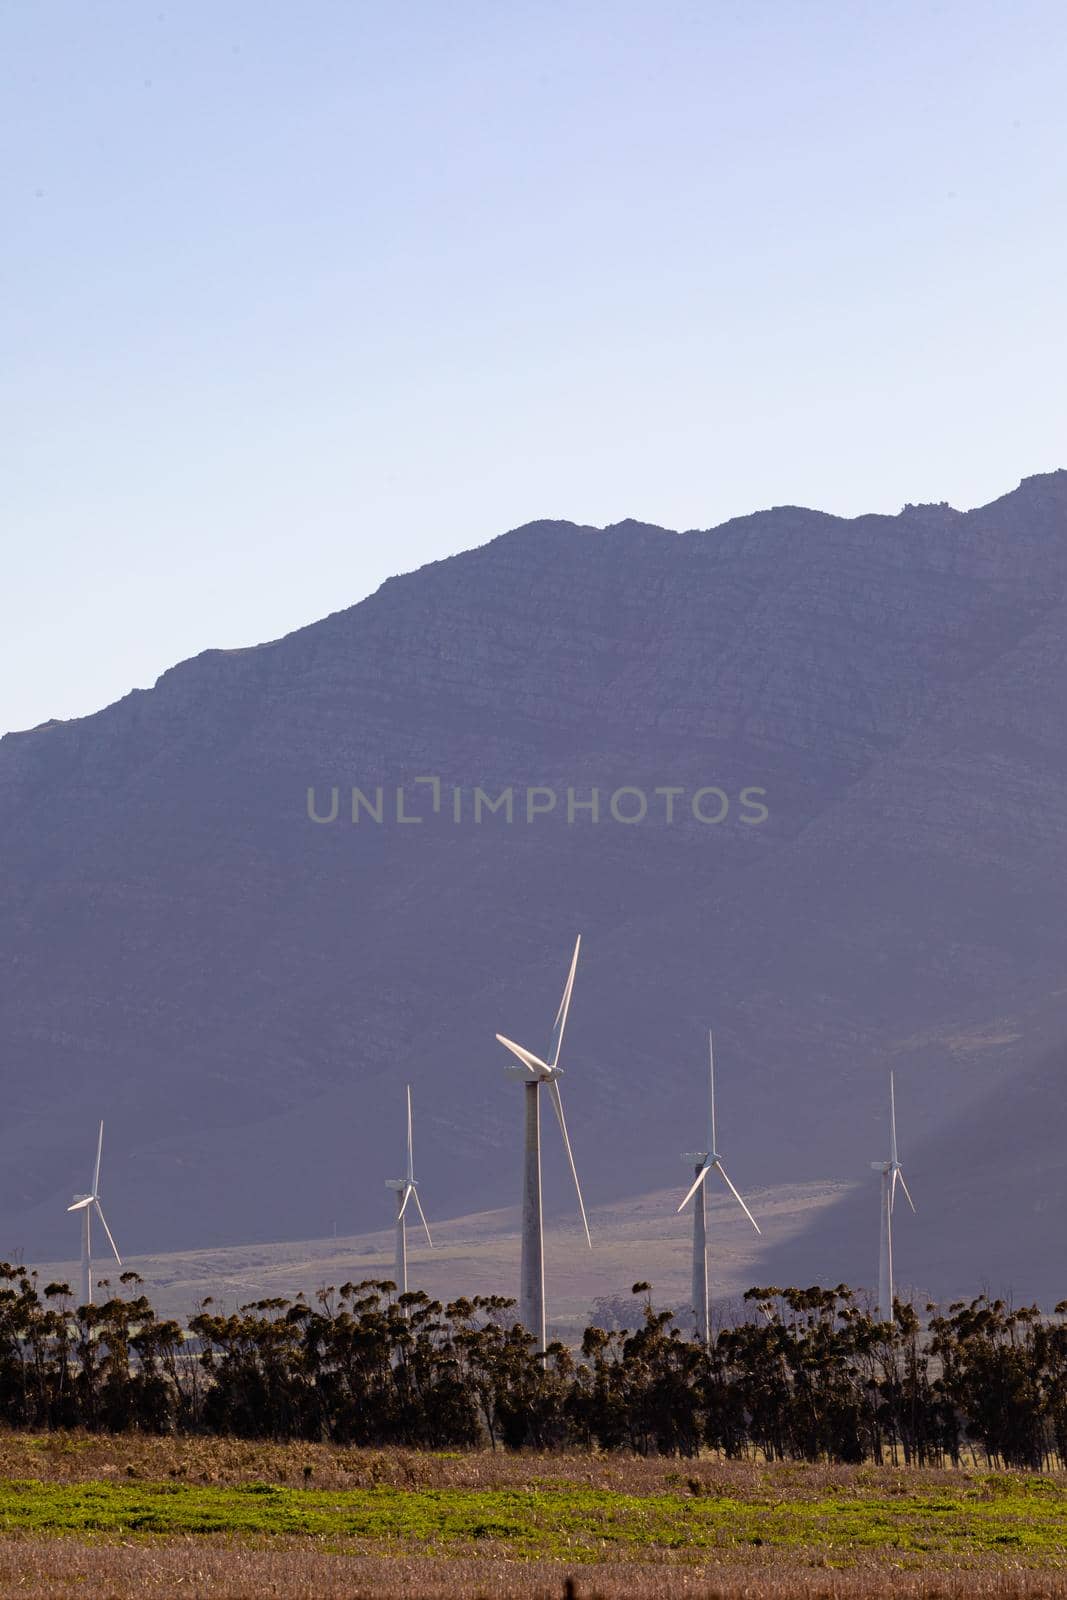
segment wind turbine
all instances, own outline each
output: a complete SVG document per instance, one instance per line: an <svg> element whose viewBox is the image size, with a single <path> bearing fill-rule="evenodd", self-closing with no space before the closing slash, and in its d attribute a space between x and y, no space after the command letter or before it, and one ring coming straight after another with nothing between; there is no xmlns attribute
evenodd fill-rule
<svg viewBox="0 0 1067 1600"><path fill-rule="evenodd" d="M90 1306L93 1302L93 1289L91 1243L91 1214L95 1209L117 1262L121 1267L122 1261L102 1209L99 1197L99 1184L104 1123L100 1121L98 1143L90 1193L76 1196L73 1204L67 1208L68 1212L82 1211L84 1218L82 1240L81 1270L82 1274L82 1304Z"/></svg>
<svg viewBox="0 0 1067 1600"><path fill-rule="evenodd" d="M895 1111L894 1075L891 1070L889 1075L890 1095L890 1157L888 1162L871 1162L871 1168L881 1174L881 1218L879 1264L878 1309L883 1320L892 1321L894 1313L894 1288L892 1242L892 1220L897 1182L901 1187L914 1214L915 1209L898 1156Z"/></svg>
<svg viewBox="0 0 1067 1600"><path fill-rule="evenodd" d="M710 1346L709 1287L706 1233L706 1180L711 1172L716 1170L757 1232L761 1231L745 1202L727 1175L717 1150L716 1133L713 1036L709 1029L709 1104L708 1147L706 1151L686 1153L681 1159L697 1168L695 1179L678 1209L679 1214L695 1196L692 1273L692 1295L697 1337L706 1348Z"/></svg>
<svg viewBox="0 0 1067 1600"><path fill-rule="evenodd" d="M521 1063L506 1069L524 1084L524 1140L520 1287L519 1307L521 1324L536 1337L539 1354L546 1350L540 1145L539 1093L544 1085L557 1117L574 1183L587 1244L591 1247L588 1223L566 1125L558 1081L562 1071L558 1064L573 988L581 940L578 936L554 1027L547 1062L502 1035L495 1036Z"/></svg>
<svg viewBox="0 0 1067 1600"><path fill-rule="evenodd" d="M409 1084L406 1088L407 1120L407 1165L405 1178L386 1181L386 1186L397 1192L396 1249L396 1279L398 1291L405 1294L408 1290L406 1224L406 1212L409 1202L413 1199L424 1228L429 1246L433 1248L432 1239L417 1191L417 1181L414 1176L413 1159L412 1112L411 1088Z"/></svg>

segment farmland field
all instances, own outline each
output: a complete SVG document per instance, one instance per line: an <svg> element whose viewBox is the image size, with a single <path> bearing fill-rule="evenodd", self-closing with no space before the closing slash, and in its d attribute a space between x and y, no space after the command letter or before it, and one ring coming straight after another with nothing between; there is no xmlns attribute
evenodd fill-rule
<svg viewBox="0 0 1067 1600"><path fill-rule="evenodd" d="M1067 1594L1067 1478L968 1472L541 1455L429 1454L219 1441L7 1434L0 1437L0 1593L123 1596L137 1594L331 1596L562 1596L569 1578L578 1597L667 1596L1039 1596Z"/></svg>

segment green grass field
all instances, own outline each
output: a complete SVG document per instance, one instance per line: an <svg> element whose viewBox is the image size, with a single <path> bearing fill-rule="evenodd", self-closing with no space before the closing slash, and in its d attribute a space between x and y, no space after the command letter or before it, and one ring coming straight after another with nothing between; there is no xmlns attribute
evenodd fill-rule
<svg viewBox="0 0 1067 1600"><path fill-rule="evenodd" d="M528 1489L441 1489L382 1487L353 1490L316 1490L261 1483L225 1486L170 1483L9 1481L0 1485L0 1532L45 1534L288 1536L396 1551L417 1542L428 1556L467 1553L488 1539L514 1557L585 1563L645 1556L653 1548L698 1560L746 1546L773 1546L781 1550L818 1549L845 1564L859 1551L928 1558L1008 1554L1027 1563L1067 1565L1067 1490L1044 1478L985 1477L953 1493L919 1488L892 1494L853 1488L808 1499L767 1494L751 1498L700 1492L632 1494L590 1488L562 1477Z"/></svg>
<svg viewBox="0 0 1067 1600"><path fill-rule="evenodd" d="M714 1462L685 1463L627 1458L431 1454L243 1444L230 1441L7 1435L0 1439L0 1593L125 1595L180 1590L205 1595L454 1595L561 1596L569 1573L580 1596L966 1595L1027 1596L1067 1594L1067 1479L1016 1474Z"/></svg>

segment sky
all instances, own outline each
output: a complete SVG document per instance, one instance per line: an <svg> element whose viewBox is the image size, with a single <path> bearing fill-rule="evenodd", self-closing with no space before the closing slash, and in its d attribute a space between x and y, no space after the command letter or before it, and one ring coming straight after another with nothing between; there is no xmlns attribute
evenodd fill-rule
<svg viewBox="0 0 1067 1600"><path fill-rule="evenodd" d="M1067 13L1057 1L909 0L702 0L408 0L403 6L350 0L0 0L0 732L91 712L204 648L252 645L360 600L387 578L544 516L602 525L630 517L685 529L786 502L851 515L943 498L964 509L1067 462L1063 286L1067 279Z"/></svg>

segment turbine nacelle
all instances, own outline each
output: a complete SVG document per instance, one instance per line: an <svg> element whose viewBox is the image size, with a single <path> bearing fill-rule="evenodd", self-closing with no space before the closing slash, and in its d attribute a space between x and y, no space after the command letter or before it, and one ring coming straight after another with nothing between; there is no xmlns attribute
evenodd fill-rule
<svg viewBox="0 0 1067 1600"><path fill-rule="evenodd" d="M683 1160L694 1165L700 1164L700 1169L681 1203L677 1209L679 1214L705 1183L710 1173L716 1171L757 1232L761 1232L759 1226L744 1200L727 1175L717 1150L715 1111L713 1038L709 1030L709 1149L703 1153L691 1153L682 1157Z"/></svg>
<svg viewBox="0 0 1067 1600"><path fill-rule="evenodd" d="M916 1209L903 1173L903 1168L898 1156L898 1150L895 1111L895 1092L894 1074L890 1071L890 1158L886 1161L870 1162L871 1169L878 1172L884 1177L889 1179L889 1207L891 1212L894 1206L896 1186L899 1183L912 1211Z"/></svg>
<svg viewBox="0 0 1067 1600"><path fill-rule="evenodd" d="M563 1072L558 1063L572 995L581 940L579 935L576 942L561 1001L554 1024L550 1051L551 1061L546 1061L512 1040L498 1033L495 1038L518 1060L519 1066L509 1064L504 1070L527 1085L545 1085L557 1119L577 1196L582 1223L589 1246L591 1242L587 1218L565 1120L558 1081Z"/></svg>
<svg viewBox="0 0 1067 1600"><path fill-rule="evenodd" d="M894 1316L895 1296L893 1261L893 1221L898 1183L912 1211L916 1209L907 1185L899 1157L895 1108L895 1085L894 1072L889 1070L889 1156L887 1160L871 1162L871 1168L879 1174L881 1179L881 1218L877 1309L884 1320L891 1322Z"/></svg>
<svg viewBox="0 0 1067 1600"><path fill-rule="evenodd" d="M497 1033L496 1039L516 1057L520 1065L508 1064L504 1069L508 1074L526 1081L548 1081L562 1074L562 1069L556 1065L547 1063L533 1053L502 1035Z"/></svg>
<svg viewBox="0 0 1067 1600"><path fill-rule="evenodd" d="M104 1123L100 1122L97 1149L90 1193L76 1195L72 1204L66 1208L68 1213L81 1212L85 1214L85 1222L83 1246L83 1259L86 1263L90 1278L90 1301L91 1297L91 1216L94 1211L102 1227L117 1263L122 1266L121 1257L101 1206L99 1188Z"/></svg>
<svg viewBox="0 0 1067 1600"><path fill-rule="evenodd" d="M417 1181L414 1176L412 1103L411 1096L411 1087L406 1085L407 1136L406 1142L407 1172L404 1178L385 1180L386 1187L398 1193L401 1198L397 1214L397 1224L402 1227L409 1202L413 1199L424 1229L429 1247L434 1248L427 1220L417 1193Z"/></svg>

